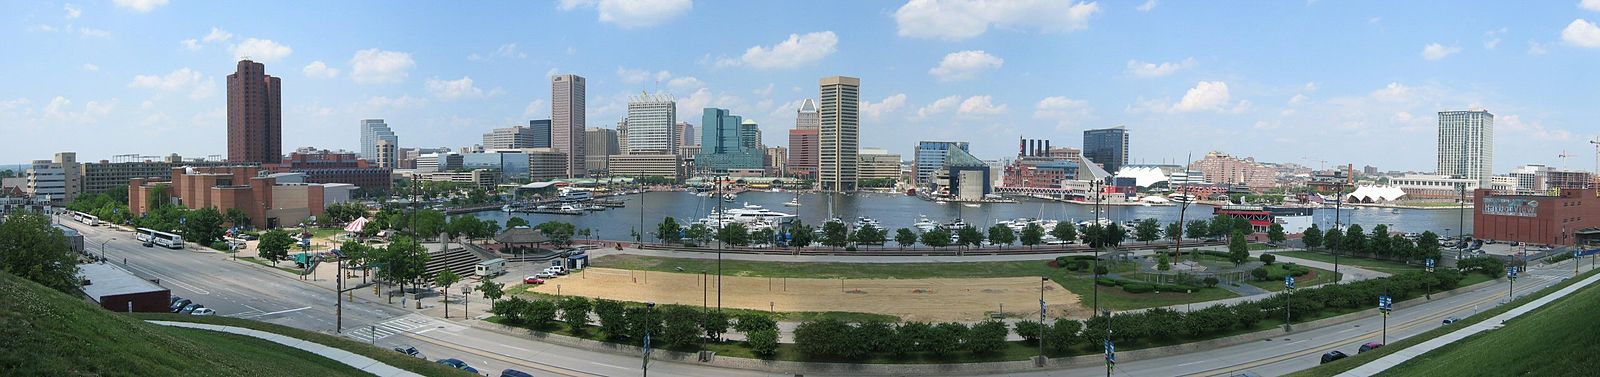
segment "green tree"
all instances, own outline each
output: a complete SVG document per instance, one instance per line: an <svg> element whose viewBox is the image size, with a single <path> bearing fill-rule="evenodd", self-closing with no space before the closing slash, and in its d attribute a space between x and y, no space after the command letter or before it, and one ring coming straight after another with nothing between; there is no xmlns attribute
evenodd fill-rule
<svg viewBox="0 0 1600 377"><path fill-rule="evenodd" d="M491 305L494 303L504 295L504 284L488 279L484 279L476 289L481 293L483 297L491 300Z"/></svg>
<svg viewBox="0 0 1600 377"><path fill-rule="evenodd" d="M717 239L725 244L736 246L744 246L750 244L750 238L748 230L743 223L735 222L724 225L717 233Z"/></svg>
<svg viewBox="0 0 1600 377"><path fill-rule="evenodd" d="M696 309L680 305L666 305L661 310L664 321L664 327L660 336L661 340L671 346L682 348L689 348L698 344L700 337L701 312Z"/></svg>
<svg viewBox="0 0 1600 377"><path fill-rule="evenodd" d="M1162 238L1162 230L1158 221L1153 218L1147 218L1140 221L1136 227L1135 232L1135 239L1148 245L1152 241Z"/></svg>
<svg viewBox="0 0 1600 377"><path fill-rule="evenodd" d="M185 236L192 242L203 245L209 245L221 238L225 232L223 227L224 220L222 214L215 208L209 206L189 212L184 223L185 229Z"/></svg>
<svg viewBox="0 0 1600 377"><path fill-rule="evenodd" d="M414 224L415 235L419 237L431 237L436 236L444 232L447 222L443 212L432 210L421 210L416 213L415 219L413 219Z"/></svg>
<svg viewBox="0 0 1600 377"><path fill-rule="evenodd" d="M1367 239L1363 229L1359 224L1353 224L1347 229L1342 241L1345 250L1353 252L1363 253L1367 251Z"/></svg>
<svg viewBox="0 0 1600 377"><path fill-rule="evenodd" d="M1092 223L1084 229L1081 235L1084 243L1089 245L1092 248L1100 248L1106 246L1105 227L1098 223Z"/></svg>
<svg viewBox="0 0 1600 377"><path fill-rule="evenodd" d="M829 221L823 224L823 236L821 242L824 246L829 246L833 248L843 247L847 245L849 241L848 237L848 230L844 223L837 221Z"/></svg>
<svg viewBox="0 0 1600 377"><path fill-rule="evenodd" d="M1245 236L1242 231L1235 231L1232 238L1229 243L1229 260L1237 266L1247 262L1249 258L1249 248Z"/></svg>
<svg viewBox="0 0 1600 377"><path fill-rule="evenodd" d="M922 243L928 246L937 248L949 246L952 242L952 237L949 231L942 227L938 227L934 229L923 233L920 238Z"/></svg>
<svg viewBox="0 0 1600 377"><path fill-rule="evenodd" d="M558 308L556 303L545 299L532 300L523 310L522 318L536 329L542 329L547 328L549 324L555 320Z"/></svg>
<svg viewBox="0 0 1600 377"><path fill-rule="evenodd" d="M598 318L601 331L605 334L608 339L618 339L625 338L627 334L628 323L625 317L625 308L621 302L613 300L601 299L596 299L594 305L593 311Z"/></svg>
<svg viewBox="0 0 1600 377"><path fill-rule="evenodd" d="M520 217L512 217L505 221L505 226L507 229L519 227L526 227L531 226L527 220Z"/></svg>
<svg viewBox="0 0 1600 377"><path fill-rule="evenodd" d="M814 241L814 228L810 226L801 224L797 224L796 226L792 227L789 233L789 238L788 245L797 248L802 248L810 246Z"/></svg>
<svg viewBox="0 0 1600 377"><path fill-rule="evenodd" d="M961 323L948 322L938 324L933 326L928 337L924 339L927 343L927 350L935 355L947 355L959 349L962 343L967 337L969 329L967 326Z"/></svg>
<svg viewBox="0 0 1600 377"><path fill-rule="evenodd" d="M1235 230L1233 218L1229 215L1220 213L1213 216L1208 227L1208 235L1212 237L1222 237L1230 234Z"/></svg>
<svg viewBox="0 0 1600 377"><path fill-rule="evenodd" d="M667 217L657 226L656 236L660 242L669 244L679 242L682 237L682 228L673 217Z"/></svg>
<svg viewBox="0 0 1600 377"><path fill-rule="evenodd" d="M1022 231L1020 237L1021 242L1023 245L1031 248L1042 243L1043 237L1045 231L1041 225L1037 223L1029 223Z"/></svg>
<svg viewBox="0 0 1600 377"><path fill-rule="evenodd" d="M592 307L592 303L586 298L581 296L569 296L561 300L559 304L561 312L561 320L567 324L574 333L582 333L587 325L589 313Z"/></svg>
<svg viewBox="0 0 1600 377"><path fill-rule="evenodd" d="M895 240L902 250L906 247L916 244L918 236L911 230L907 228L899 228L896 233Z"/></svg>
<svg viewBox="0 0 1600 377"><path fill-rule="evenodd" d="M970 352L979 355L988 355L997 353L1007 348L1006 338L1009 333L1009 327L1004 323L993 319L975 324L971 327L965 340L965 345Z"/></svg>
<svg viewBox="0 0 1600 377"><path fill-rule="evenodd" d="M773 244L775 237L775 231L771 228L763 228L750 233L750 240L751 244Z"/></svg>
<svg viewBox="0 0 1600 377"><path fill-rule="evenodd" d="M258 252L258 256L274 264L287 258L288 251L295 243L294 238L284 231L275 229L267 232L262 235L257 246Z"/></svg>
<svg viewBox="0 0 1600 377"><path fill-rule="evenodd" d="M713 231L708 227L703 224L696 223L692 225L685 231L685 235L688 240L692 240L697 245L704 245L713 239Z"/></svg>
<svg viewBox="0 0 1600 377"><path fill-rule="evenodd" d="M984 232L976 227L971 225L966 225L958 231L961 244L973 247L981 247L984 240Z"/></svg>
<svg viewBox="0 0 1600 377"><path fill-rule="evenodd" d="M1281 244L1287 240L1287 236L1281 224L1274 223L1269 226L1267 234L1269 241L1274 243Z"/></svg>
<svg viewBox="0 0 1600 377"><path fill-rule="evenodd" d="M1325 248L1336 252L1343 249L1345 245L1342 241L1344 233L1336 228L1333 228L1324 233L1321 241Z"/></svg>
<svg viewBox="0 0 1600 377"><path fill-rule="evenodd" d="M1167 254L1163 253L1158 255L1158 259L1157 270L1162 271L1167 271L1171 268L1170 264L1170 260Z"/></svg>
<svg viewBox="0 0 1600 377"><path fill-rule="evenodd" d="M1207 237L1209 233L1209 228L1205 220L1190 220L1186 226L1185 234L1187 234L1187 238L1198 239Z"/></svg>
<svg viewBox="0 0 1600 377"><path fill-rule="evenodd" d="M1180 240L1183 235L1183 228L1182 224L1177 222L1169 223L1165 228L1165 239L1171 240L1175 242Z"/></svg>
<svg viewBox="0 0 1600 377"><path fill-rule="evenodd" d="M1022 320L1015 323L1014 326L1016 333L1022 338L1025 343L1032 343L1037 344L1040 338L1041 332L1041 326L1046 326L1037 321L1031 320Z"/></svg>
<svg viewBox="0 0 1600 377"><path fill-rule="evenodd" d="M449 312L448 308L450 287L461 280L461 277L454 272L448 269L447 269L435 275L434 283L435 285L443 288L443 297L445 318L449 318Z"/></svg>
<svg viewBox="0 0 1600 377"><path fill-rule="evenodd" d="M1410 261L1418 258L1417 244L1406 238L1402 237L1393 237L1389 239L1390 245L1391 255L1403 261Z"/></svg>
<svg viewBox="0 0 1600 377"><path fill-rule="evenodd" d="M527 307L532 303L520 297L513 297L506 300L493 303L491 307L491 313L501 317L507 321L515 323L521 323L526 319L522 316L527 312Z"/></svg>
<svg viewBox="0 0 1600 377"><path fill-rule="evenodd" d="M1440 246L1437 234L1430 231L1426 231L1421 234L1416 244L1415 253L1417 259L1434 258L1437 260L1440 256Z"/></svg>
<svg viewBox="0 0 1600 377"><path fill-rule="evenodd" d="M1057 352L1064 352L1079 342L1079 333L1083 324L1079 321L1066 318L1059 318L1047 329L1045 342L1047 347Z"/></svg>
<svg viewBox="0 0 1600 377"><path fill-rule="evenodd" d="M761 357L765 357L769 358L775 355L779 345L778 340L778 329L767 329L747 334L747 342L753 353Z"/></svg>
<svg viewBox="0 0 1600 377"><path fill-rule="evenodd" d="M990 243L995 245L1008 246L1015 242L1016 235L1011 228L1007 226L999 224L997 224L990 227L988 231L988 238Z"/></svg>
<svg viewBox="0 0 1600 377"><path fill-rule="evenodd" d="M539 230L547 236L553 244L563 246L570 245L576 232L576 228L574 224L557 221L549 221L538 225L535 229Z"/></svg>
<svg viewBox="0 0 1600 377"><path fill-rule="evenodd" d="M1321 245L1322 237L1322 233L1315 223L1313 224L1302 233L1302 241L1307 249L1314 249Z"/></svg>
<svg viewBox="0 0 1600 377"><path fill-rule="evenodd" d="M1240 232L1247 236L1254 234L1254 226L1250 222L1250 221L1244 218L1234 218L1232 230L1229 232Z"/></svg>
<svg viewBox="0 0 1600 377"><path fill-rule="evenodd" d="M224 216L228 223L235 227L246 228L250 227L250 218L246 212L239 208L229 208L226 212Z"/></svg>
<svg viewBox="0 0 1600 377"><path fill-rule="evenodd" d="M0 223L0 270L29 280L62 292L77 292L79 285L77 260L62 231L50 225L51 221L47 216L26 211L13 214Z"/></svg>
<svg viewBox="0 0 1600 377"><path fill-rule="evenodd" d="M866 224L855 232L853 241L858 245L882 245L886 240L886 230L882 229L870 224Z"/></svg>
<svg viewBox="0 0 1600 377"><path fill-rule="evenodd" d="M1275 254L1263 254L1259 257L1264 265L1272 265L1275 261Z"/></svg>
<svg viewBox="0 0 1600 377"><path fill-rule="evenodd" d="M1372 254L1383 257L1390 257L1392 244L1391 239L1387 225L1381 224L1377 224L1372 230L1368 248Z"/></svg>
<svg viewBox="0 0 1600 377"><path fill-rule="evenodd" d="M752 312L749 312L738 315L736 324L734 326L735 330L748 335L754 332L771 329L777 329L776 321L769 315Z"/></svg>
<svg viewBox="0 0 1600 377"><path fill-rule="evenodd" d="M705 334L706 338L712 341L720 341L722 337L729 329L731 325L731 318L727 313L720 311L709 311L700 315L699 328Z"/></svg>
<svg viewBox="0 0 1600 377"><path fill-rule="evenodd" d="M1050 235L1063 242L1075 242L1078 238L1076 224L1066 221L1060 221L1050 231Z"/></svg>

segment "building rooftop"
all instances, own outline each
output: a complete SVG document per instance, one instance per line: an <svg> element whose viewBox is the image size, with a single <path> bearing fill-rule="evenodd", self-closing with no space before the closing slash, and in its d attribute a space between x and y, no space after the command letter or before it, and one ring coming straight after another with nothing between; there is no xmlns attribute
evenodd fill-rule
<svg viewBox="0 0 1600 377"><path fill-rule="evenodd" d="M82 287L82 291L98 303L102 297L152 292L167 291L168 289L136 276L126 270L113 264L93 263L79 265L79 277L91 283Z"/></svg>

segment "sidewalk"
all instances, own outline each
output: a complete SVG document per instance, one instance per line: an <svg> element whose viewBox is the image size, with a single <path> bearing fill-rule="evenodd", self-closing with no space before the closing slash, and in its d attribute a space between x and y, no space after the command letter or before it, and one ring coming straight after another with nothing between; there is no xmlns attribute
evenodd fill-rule
<svg viewBox="0 0 1600 377"><path fill-rule="evenodd" d="M367 357L336 348L269 332L237 327L185 322L159 321L147 321L160 325L222 332L258 338L308 352L334 360L363 371L379 376L422 376L415 373L403 370Z"/></svg>

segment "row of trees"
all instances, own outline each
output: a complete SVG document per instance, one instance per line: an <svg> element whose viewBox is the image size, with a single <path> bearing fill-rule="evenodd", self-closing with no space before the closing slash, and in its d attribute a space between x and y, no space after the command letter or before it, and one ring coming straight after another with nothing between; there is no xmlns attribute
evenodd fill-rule
<svg viewBox="0 0 1600 377"><path fill-rule="evenodd" d="M1315 225L1304 232L1302 240L1308 248L1323 248L1334 251L1341 251L1378 258L1406 261L1440 257L1440 247L1437 234L1426 230L1414 241L1400 235L1391 235L1387 226L1382 224L1376 225L1370 233L1366 233L1361 225L1353 224L1342 231L1335 229L1324 232Z"/></svg>
<svg viewBox="0 0 1600 377"><path fill-rule="evenodd" d="M777 350L778 332L776 322L766 315L749 313L733 316L723 312L682 305L663 305L653 308L642 305L603 299L590 300L584 297L570 296L559 299L529 299L514 297L494 303L491 312L509 324L528 326L536 330L549 330L559 322L577 336L593 335L609 341L639 344L643 342L645 332L649 331L654 346L683 350L695 350L703 342L719 342L729 330L744 333L755 353L770 356ZM591 326L590 317L598 319L597 326Z"/></svg>

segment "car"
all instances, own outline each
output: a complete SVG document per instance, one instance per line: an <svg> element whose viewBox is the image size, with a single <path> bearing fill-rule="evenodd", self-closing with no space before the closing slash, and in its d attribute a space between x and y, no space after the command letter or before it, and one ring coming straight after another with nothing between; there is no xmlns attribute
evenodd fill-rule
<svg viewBox="0 0 1600 377"><path fill-rule="evenodd" d="M479 371L460 360L453 358L446 359L440 360L437 363L452 367L469 372L475 374Z"/></svg>
<svg viewBox="0 0 1600 377"><path fill-rule="evenodd" d="M558 276L556 273L547 270L539 273L535 275L535 277L540 278L554 278Z"/></svg>
<svg viewBox="0 0 1600 377"><path fill-rule="evenodd" d="M505 369L500 373L499 377L533 377L531 374L513 369Z"/></svg>
<svg viewBox="0 0 1600 377"><path fill-rule="evenodd" d="M1321 357L1321 364L1324 364L1338 360L1348 357L1348 355L1340 351L1335 350L1324 354Z"/></svg>
<svg viewBox="0 0 1600 377"><path fill-rule="evenodd" d="M171 305L175 304L179 301L185 299L180 296L171 296L170 298L169 305Z"/></svg>
<svg viewBox="0 0 1600 377"><path fill-rule="evenodd" d="M534 285L541 284L545 283L545 280L534 276L530 276L523 279L524 284Z"/></svg>
<svg viewBox="0 0 1600 377"><path fill-rule="evenodd" d="M1358 354L1362 353L1382 347L1384 343L1370 342L1366 343L1359 347Z"/></svg>
<svg viewBox="0 0 1600 377"><path fill-rule="evenodd" d="M213 316L217 313L213 309L209 308L202 308L204 307L193 310L190 314L194 316Z"/></svg>
<svg viewBox="0 0 1600 377"><path fill-rule="evenodd" d="M189 305L193 302L188 299L180 299L170 305L171 312L176 313L182 310L185 306Z"/></svg>
<svg viewBox="0 0 1600 377"><path fill-rule="evenodd" d="M397 352L421 359L425 359L422 353L413 347L411 346L404 346L402 347L394 347L393 350Z"/></svg>
<svg viewBox="0 0 1600 377"><path fill-rule="evenodd" d="M151 241L145 241L143 244L144 247L148 248L152 248L154 245L155 244Z"/></svg>
<svg viewBox="0 0 1600 377"><path fill-rule="evenodd" d="M1449 317L1443 320L1443 324L1447 324L1445 325L1452 324L1458 322L1462 320L1462 318L1458 317Z"/></svg>
<svg viewBox="0 0 1600 377"><path fill-rule="evenodd" d="M567 251L566 254L568 256L578 256L585 255L586 251L585 249L572 249Z"/></svg>
<svg viewBox="0 0 1600 377"><path fill-rule="evenodd" d="M259 237L253 234L248 233L244 233L240 235L237 237L248 241L253 241L258 239Z"/></svg>
<svg viewBox="0 0 1600 377"><path fill-rule="evenodd" d="M202 309L200 308L205 308L203 304L193 303L186 306L179 311L180 314L191 314L195 310Z"/></svg>

